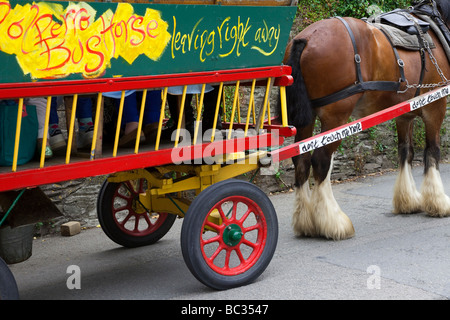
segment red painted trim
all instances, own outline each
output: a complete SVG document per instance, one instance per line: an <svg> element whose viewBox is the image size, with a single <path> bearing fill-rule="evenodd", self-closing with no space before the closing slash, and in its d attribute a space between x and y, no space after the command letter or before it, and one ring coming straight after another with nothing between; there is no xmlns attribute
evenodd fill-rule
<svg viewBox="0 0 450 320"><path fill-rule="evenodd" d="M290 86L293 84L294 80L292 76L291 77L290 72L289 70L289 75L287 75L277 78L274 83L275 86Z"/></svg>
<svg viewBox="0 0 450 320"><path fill-rule="evenodd" d="M374 126L390 120L409 112L423 107L442 98L450 95L450 86L440 88L436 89L412 99L401 103L350 123L314 136L309 138L271 152L270 155L275 161L281 161L302 154L300 153L308 152L323 146L323 144L313 142L320 141L328 136L332 136L337 139L332 141L342 140L345 136L341 135L336 138L336 133L349 128L361 125L361 131L365 130ZM300 148L304 145L309 145L305 151Z"/></svg>
<svg viewBox="0 0 450 320"><path fill-rule="evenodd" d="M42 96L59 95L86 94L126 90L134 90L156 88L185 85L209 83L232 82L266 78L272 77L281 79L274 81L277 83L290 84L289 76L292 69L288 66L270 66L256 68L212 71L198 72L194 72L186 74L174 74L120 78L107 78L75 80L41 81L30 83L12 83L0 84L0 99L7 99Z"/></svg>

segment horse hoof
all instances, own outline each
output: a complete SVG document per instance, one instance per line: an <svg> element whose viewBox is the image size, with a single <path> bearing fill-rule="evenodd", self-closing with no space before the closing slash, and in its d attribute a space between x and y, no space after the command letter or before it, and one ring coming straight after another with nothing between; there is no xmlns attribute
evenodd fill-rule
<svg viewBox="0 0 450 320"><path fill-rule="evenodd" d="M296 189L296 205L295 210L292 217L292 225L295 236L300 237L312 237L316 236L316 233L311 210L310 201L310 190L308 184L304 184L304 185Z"/></svg>
<svg viewBox="0 0 450 320"><path fill-rule="evenodd" d="M430 216L443 218L441 217L446 217L450 216L450 199L447 195L443 194L439 197L435 197L432 200L425 202L424 207L424 211Z"/></svg>
<svg viewBox="0 0 450 320"><path fill-rule="evenodd" d="M436 217L445 217L450 216L450 199L445 193L439 171L434 167L429 168L424 180L422 187L421 193L423 201L423 208L426 213L431 216Z"/></svg>
<svg viewBox="0 0 450 320"><path fill-rule="evenodd" d="M293 224L293 230L296 237L315 237L316 235L315 229L312 223L298 220L299 219L294 219Z"/></svg>
<svg viewBox="0 0 450 320"><path fill-rule="evenodd" d="M325 224L321 224L316 222L316 229L318 234L328 239L334 240L336 241L343 240L351 238L355 235L355 230L351 221L346 214L341 211L335 217L334 221Z"/></svg>

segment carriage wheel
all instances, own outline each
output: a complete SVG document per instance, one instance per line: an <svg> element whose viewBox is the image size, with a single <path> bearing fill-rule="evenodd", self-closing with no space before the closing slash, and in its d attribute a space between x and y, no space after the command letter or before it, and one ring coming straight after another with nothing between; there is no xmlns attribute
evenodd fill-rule
<svg viewBox="0 0 450 320"><path fill-rule="evenodd" d="M19 299L18 288L15 279L8 266L0 256L0 300L15 300Z"/></svg>
<svg viewBox="0 0 450 320"><path fill-rule="evenodd" d="M278 224L275 210L271 202L263 191L254 185L243 181L231 179L214 184L203 191L194 199L185 216L181 232L181 245L183 257L192 274L201 282L214 289L223 290L247 284L259 277L269 264L275 251L278 237Z"/></svg>
<svg viewBox="0 0 450 320"><path fill-rule="evenodd" d="M139 193L145 193L147 187L145 178L117 183L105 181L100 191L97 204L97 212L99 221L102 228L105 233L110 239L119 244L126 247L135 247L153 244L163 237L169 230L176 219L176 215L158 212L160 213L149 212L142 204L139 200Z"/></svg>

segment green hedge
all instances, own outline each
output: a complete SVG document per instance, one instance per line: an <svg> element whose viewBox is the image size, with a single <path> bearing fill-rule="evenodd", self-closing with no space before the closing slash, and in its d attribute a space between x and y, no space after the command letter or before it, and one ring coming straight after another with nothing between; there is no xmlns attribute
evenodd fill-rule
<svg viewBox="0 0 450 320"><path fill-rule="evenodd" d="M336 5L335 9L336 11L336 15L345 16L350 16L358 18L366 17L373 13L370 10L370 6L377 6L383 12L387 12L393 10L397 8L405 8L411 5L412 1L410 0L399 0L395 1L375 0L338 0L340 1L335 1Z"/></svg>
<svg viewBox="0 0 450 320"><path fill-rule="evenodd" d="M405 8L412 5L413 0L299 0L298 7L298 14L301 19L305 20L301 25L305 26L319 20L334 16L341 16L345 17L348 16L358 18L367 17L373 14L377 11L387 12L397 8Z"/></svg>

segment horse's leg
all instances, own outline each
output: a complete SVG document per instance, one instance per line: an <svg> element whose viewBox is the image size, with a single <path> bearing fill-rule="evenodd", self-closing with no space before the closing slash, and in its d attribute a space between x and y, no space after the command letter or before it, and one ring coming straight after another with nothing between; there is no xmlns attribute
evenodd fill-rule
<svg viewBox="0 0 450 320"><path fill-rule="evenodd" d="M353 236L355 231L351 221L341 209L334 197L330 179L332 167L333 154L339 145L339 144L325 146L315 151L312 158L312 163L315 183L311 195L311 207L312 215L317 235L323 236L330 239L337 240L341 240L349 238Z"/></svg>
<svg viewBox="0 0 450 320"><path fill-rule="evenodd" d="M397 214L406 213L413 213L421 211L422 198L420 193L417 190L412 174L412 161L414 156L414 152L412 143L413 129L413 123L414 117L407 114L406 116L397 118L396 122L398 138L398 151L399 155L400 171L394 186L393 206L394 208L393 212Z"/></svg>
<svg viewBox="0 0 450 320"><path fill-rule="evenodd" d="M450 199L445 193L439 171L440 151L440 130L446 111L446 104L445 99L437 102L423 111L423 115L422 117L425 124L426 134L426 148L424 154L424 160L425 164L424 173L424 179L421 190L423 201L423 208L429 215L439 217L450 216Z"/></svg>
<svg viewBox="0 0 450 320"><path fill-rule="evenodd" d="M296 236L315 236L316 234L314 225L311 214L311 198L310 200L311 193L309 184L309 180L311 164L311 154L310 152L297 156L292 159L295 167L295 205L292 220L292 225ZM297 132L296 141L299 141L312 136L313 126L311 125L306 128L301 129Z"/></svg>
<svg viewBox="0 0 450 320"><path fill-rule="evenodd" d="M354 235L354 228L352 222L341 209L334 197L330 179L333 166L333 155L342 141L339 141L315 150L311 160L313 169L314 183L311 194L311 205L312 219L314 223L316 234L330 239L339 240L350 238ZM352 111L353 107L360 96L354 96L347 99L320 109L319 114L321 121L323 132L339 126L345 124Z"/></svg>

